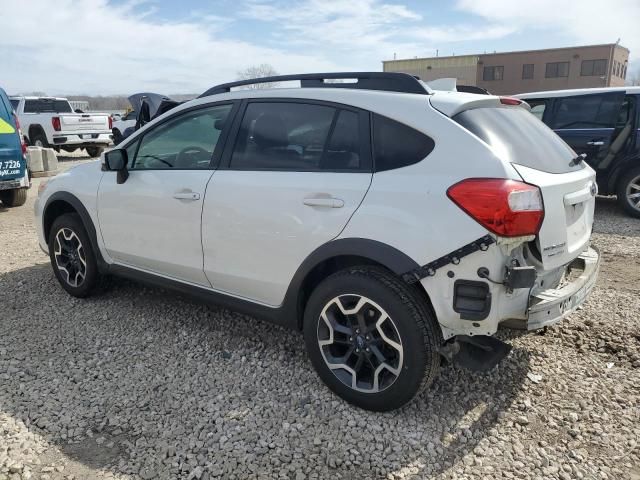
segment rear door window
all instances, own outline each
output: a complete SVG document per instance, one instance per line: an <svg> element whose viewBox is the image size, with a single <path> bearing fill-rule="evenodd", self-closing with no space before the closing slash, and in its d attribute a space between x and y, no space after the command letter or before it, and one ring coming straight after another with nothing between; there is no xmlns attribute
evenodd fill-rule
<svg viewBox="0 0 640 480"><path fill-rule="evenodd" d="M617 119L625 96L625 92L609 92L611 93L571 96L556 99L553 117L550 124L551 127L558 130L563 129L614 128Z"/></svg>
<svg viewBox="0 0 640 480"><path fill-rule="evenodd" d="M240 127L230 163L230 169L243 170L316 171L370 171L361 139L360 113L328 105L294 102L250 102L246 109Z"/></svg>
<svg viewBox="0 0 640 480"><path fill-rule="evenodd" d="M19 100L17 99L12 99L10 100L13 110L17 111L19 103Z"/></svg>
<svg viewBox="0 0 640 480"><path fill-rule="evenodd" d="M585 168L580 164L574 166L571 162L576 155L571 148L557 135L543 123L525 109L520 107L506 107L502 108L480 108L468 110L461 113L452 118L489 145L499 157L512 163L551 173L564 173Z"/></svg>
<svg viewBox="0 0 640 480"><path fill-rule="evenodd" d="M434 148L435 143L430 137L404 124L380 115L373 114L373 147L375 170L382 171L405 167L419 162L429 155Z"/></svg>

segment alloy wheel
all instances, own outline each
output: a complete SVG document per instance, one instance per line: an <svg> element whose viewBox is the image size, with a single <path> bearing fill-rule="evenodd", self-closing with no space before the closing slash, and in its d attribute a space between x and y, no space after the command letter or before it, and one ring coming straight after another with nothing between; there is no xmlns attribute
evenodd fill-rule
<svg viewBox="0 0 640 480"><path fill-rule="evenodd" d="M393 384L400 374L403 364L403 347L397 327L385 310L367 297L353 294L337 296L327 303L320 314L317 331L318 344L326 365L339 380L352 389L366 393L377 393L384 390Z"/></svg>
<svg viewBox="0 0 640 480"><path fill-rule="evenodd" d="M86 275L86 260L83 246L78 236L70 228L61 228L56 234L54 246L54 256L57 268L65 278L65 281L72 287L78 287L84 282Z"/></svg>
<svg viewBox="0 0 640 480"><path fill-rule="evenodd" d="M627 200L630 205L637 210L640 210L640 175L638 175L629 182L626 187L626 192L625 192Z"/></svg>

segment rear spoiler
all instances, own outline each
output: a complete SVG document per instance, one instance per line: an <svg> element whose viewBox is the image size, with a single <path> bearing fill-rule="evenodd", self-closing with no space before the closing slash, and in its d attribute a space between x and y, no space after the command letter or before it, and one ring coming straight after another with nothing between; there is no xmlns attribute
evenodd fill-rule
<svg viewBox="0 0 640 480"><path fill-rule="evenodd" d="M430 89L438 91L446 91L470 93L486 95L491 95L486 89L477 86L469 85L457 85L457 79L452 77L450 78L445 78L437 79L426 82L424 82Z"/></svg>

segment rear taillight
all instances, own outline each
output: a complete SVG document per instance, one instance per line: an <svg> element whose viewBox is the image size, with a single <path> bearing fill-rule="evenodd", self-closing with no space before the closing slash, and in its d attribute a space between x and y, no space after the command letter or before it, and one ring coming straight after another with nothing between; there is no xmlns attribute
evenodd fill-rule
<svg viewBox="0 0 640 480"><path fill-rule="evenodd" d="M54 115L51 120L53 128L56 131L60 131L61 129L61 124L60 117L55 117Z"/></svg>
<svg viewBox="0 0 640 480"><path fill-rule="evenodd" d="M505 179L471 178L455 184L448 189L447 194L452 201L479 223L490 231L500 236L511 237L535 235L539 232L544 216L544 207L541 193L538 187L517 181Z"/></svg>
<svg viewBox="0 0 640 480"><path fill-rule="evenodd" d="M110 115L108 118L108 127L110 131L113 127L113 119Z"/></svg>
<svg viewBox="0 0 640 480"><path fill-rule="evenodd" d="M21 146L23 157L26 157L27 150L27 146L24 139L24 135L22 133L20 125L18 118L15 114L16 113L13 114L16 127L17 130L20 138Z"/></svg>

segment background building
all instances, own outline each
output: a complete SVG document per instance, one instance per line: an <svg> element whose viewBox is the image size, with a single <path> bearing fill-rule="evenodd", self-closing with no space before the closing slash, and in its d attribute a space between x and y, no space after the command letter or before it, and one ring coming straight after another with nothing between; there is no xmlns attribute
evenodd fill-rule
<svg viewBox="0 0 640 480"><path fill-rule="evenodd" d="M419 76L426 81L447 77L456 77L459 84L480 86L496 94L512 94L546 90L615 86L623 86L626 78L629 53L628 49L617 44L584 46L487 54L407 59L383 61L383 71L404 72Z"/></svg>

